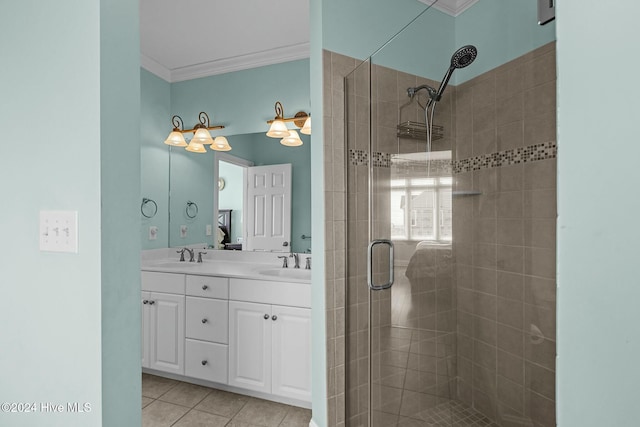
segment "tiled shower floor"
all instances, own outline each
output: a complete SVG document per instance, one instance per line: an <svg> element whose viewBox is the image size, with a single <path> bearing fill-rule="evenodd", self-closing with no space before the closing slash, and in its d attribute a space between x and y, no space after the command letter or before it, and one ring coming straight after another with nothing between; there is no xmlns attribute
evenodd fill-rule
<svg viewBox="0 0 640 427"><path fill-rule="evenodd" d="M458 401L448 401L427 409L415 413L411 416L405 416L383 412L374 412L372 420L373 427L499 427L494 422L475 410ZM355 427L365 427L366 423L356 423Z"/></svg>
<svg viewBox="0 0 640 427"><path fill-rule="evenodd" d="M452 401L436 406L426 413L422 413L427 426L432 427L498 427L491 420L460 402L455 401Z"/></svg>

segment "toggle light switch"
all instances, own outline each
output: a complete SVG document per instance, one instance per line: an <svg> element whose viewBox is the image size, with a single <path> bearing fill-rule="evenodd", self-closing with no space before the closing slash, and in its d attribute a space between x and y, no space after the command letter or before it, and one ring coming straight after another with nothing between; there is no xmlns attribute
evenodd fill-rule
<svg viewBox="0 0 640 427"><path fill-rule="evenodd" d="M40 211L40 235L39 239L40 243L40 251L74 253L78 253L78 242L77 211Z"/></svg>
<svg viewBox="0 0 640 427"><path fill-rule="evenodd" d="M182 238L186 238L188 229L187 225L181 225L180 228L180 237Z"/></svg>

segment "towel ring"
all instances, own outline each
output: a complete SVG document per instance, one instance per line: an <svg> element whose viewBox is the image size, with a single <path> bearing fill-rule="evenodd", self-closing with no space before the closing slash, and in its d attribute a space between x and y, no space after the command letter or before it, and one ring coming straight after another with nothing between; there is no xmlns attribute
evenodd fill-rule
<svg viewBox="0 0 640 427"><path fill-rule="evenodd" d="M191 219L193 219L197 217L198 213L198 207L196 203L191 201L188 201L185 210L186 216ZM192 216L190 212L195 208L195 212Z"/></svg>
<svg viewBox="0 0 640 427"><path fill-rule="evenodd" d="M141 208L141 212L144 217L149 218L153 218L157 213L158 208L157 203L153 200L148 198L144 198L142 199ZM144 211L145 206L149 203L153 204L153 212L151 215L147 215Z"/></svg>

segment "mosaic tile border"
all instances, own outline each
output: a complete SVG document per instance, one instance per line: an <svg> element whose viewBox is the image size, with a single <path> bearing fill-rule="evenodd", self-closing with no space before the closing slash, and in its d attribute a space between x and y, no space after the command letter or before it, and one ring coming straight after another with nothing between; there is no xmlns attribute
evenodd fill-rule
<svg viewBox="0 0 640 427"><path fill-rule="evenodd" d="M556 141L550 141L548 142L487 154L459 160L453 161L453 174L460 173L513 165L555 158L557 157L557 146Z"/></svg>
<svg viewBox="0 0 640 427"><path fill-rule="evenodd" d="M368 165L368 152L364 150L349 149L349 159L351 164L355 166L362 165Z"/></svg>
<svg viewBox="0 0 640 427"><path fill-rule="evenodd" d="M516 148L454 161L444 160L433 160L431 163L431 171L438 173L451 173L455 174L518 164L528 163L543 160L557 158L557 145L555 140L523 147ZM352 166L369 165L369 154L366 150L349 149L349 159ZM391 153L373 152L371 156L374 167L391 168Z"/></svg>

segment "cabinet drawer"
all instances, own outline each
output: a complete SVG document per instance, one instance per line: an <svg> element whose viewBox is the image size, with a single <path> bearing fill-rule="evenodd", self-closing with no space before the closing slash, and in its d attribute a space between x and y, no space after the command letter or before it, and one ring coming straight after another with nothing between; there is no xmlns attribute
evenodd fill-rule
<svg viewBox="0 0 640 427"><path fill-rule="evenodd" d="M228 366L228 347L225 345L187 339L185 350L185 375L190 377L202 379L219 383L227 384Z"/></svg>
<svg viewBox="0 0 640 427"><path fill-rule="evenodd" d="M228 278L208 276L186 275L186 294L188 295L213 298L228 299Z"/></svg>
<svg viewBox="0 0 640 427"><path fill-rule="evenodd" d="M158 292L178 294L184 295L185 291L185 275L183 274L166 273L142 271L141 274L141 290L144 291Z"/></svg>
<svg viewBox="0 0 640 427"><path fill-rule="evenodd" d="M186 336L190 338L226 344L228 343L228 301L215 299L194 297L186 297Z"/></svg>
<svg viewBox="0 0 640 427"><path fill-rule="evenodd" d="M309 308L311 307L311 286L308 284L283 282L267 281L247 279L230 278L230 299L234 300L270 304Z"/></svg>

